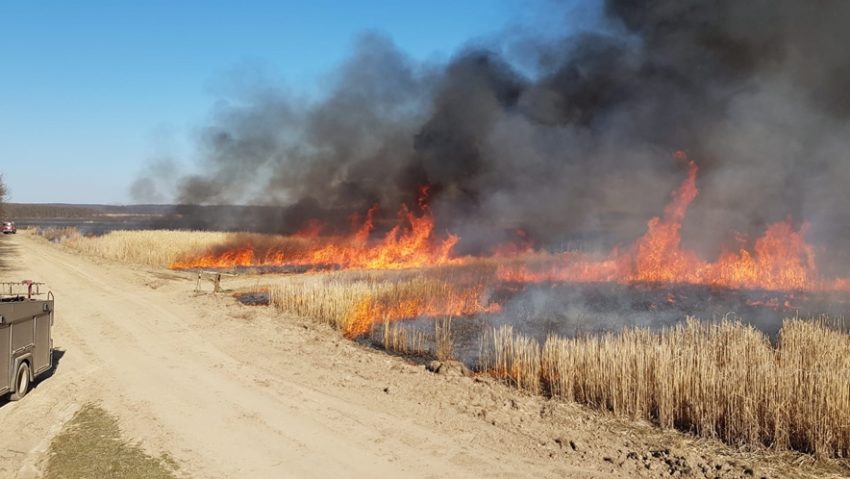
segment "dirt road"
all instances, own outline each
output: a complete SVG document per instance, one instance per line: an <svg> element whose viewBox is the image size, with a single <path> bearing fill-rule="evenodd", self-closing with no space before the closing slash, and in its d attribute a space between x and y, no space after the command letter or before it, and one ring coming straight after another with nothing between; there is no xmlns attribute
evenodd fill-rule
<svg viewBox="0 0 850 479"><path fill-rule="evenodd" d="M0 477L39 477L50 441L81 405L96 400L119 419L124 435L156 454L166 452L178 462L182 475L201 478L366 477L635 477L635 470L654 478L648 451L664 446L671 457L692 442L685 436L621 424L578 408L524 395L489 380L438 376L404 360L342 340L335 331L291 318L274 317L269 310L239 305L226 295L193 294L194 283L187 275L129 266L82 257L28 235L0 238L0 276L9 280L26 278L49 283L56 296L55 346L64 352L52 377L41 382L24 401L0 404ZM614 461L630 452L649 459L631 469ZM690 461L711 461L717 450L710 451Z"/></svg>

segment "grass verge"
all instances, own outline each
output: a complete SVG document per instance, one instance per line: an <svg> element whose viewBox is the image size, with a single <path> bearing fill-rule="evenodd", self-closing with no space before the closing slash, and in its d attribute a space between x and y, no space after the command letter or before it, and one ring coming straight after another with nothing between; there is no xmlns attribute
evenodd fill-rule
<svg viewBox="0 0 850 479"><path fill-rule="evenodd" d="M130 443L122 438L117 420L97 404L87 404L82 407L56 438L52 442L48 453L49 457L43 479L105 479L109 478L136 479L173 479L176 468L175 462L167 456L157 458L146 454L137 444Z"/></svg>

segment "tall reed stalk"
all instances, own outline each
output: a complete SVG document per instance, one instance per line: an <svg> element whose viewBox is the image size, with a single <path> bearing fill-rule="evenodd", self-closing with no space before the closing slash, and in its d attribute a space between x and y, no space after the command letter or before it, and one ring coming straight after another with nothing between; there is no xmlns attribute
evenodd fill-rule
<svg viewBox="0 0 850 479"><path fill-rule="evenodd" d="M535 391L541 383L543 391L554 397L581 403L632 418L646 419L666 428L675 428L706 437L714 437L735 445L761 445L812 453L818 456L850 457L850 334L829 328L822 320L789 319L784 322L776 348L767 337L752 327L734 321L702 322L690 318L682 324L656 332L640 329L629 329L620 333L578 338L547 337L541 349L535 341L514 332L509 326L493 330L482 344L481 369L524 389Z"/></svg>
<svg viewBox="0 0 850 479"><path fill-rule="evenodd" d="M435 321L435 355L438 360L445 361L454 359L454 337L452 331L452 317L447 317Z"/></svg>

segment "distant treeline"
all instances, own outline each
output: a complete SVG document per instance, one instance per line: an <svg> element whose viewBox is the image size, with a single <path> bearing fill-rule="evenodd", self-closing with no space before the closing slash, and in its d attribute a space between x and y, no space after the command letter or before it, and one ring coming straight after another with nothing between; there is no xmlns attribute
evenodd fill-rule
<svg viewBox="0 0 850 479"><path fill-rule="evenodd" d="M11 220L23 218L32 219L86 219L105 216L121 216L125 215L144 216L163 216L169 213L174 207L170 205L121 205L71 204L54 203L44 204L8 203L4 205L4 215Z"/></svg>
<svg viewBox="0 0 850 479"><path fill-rule="evenodd" d="M8 219L13 220L20 218L89 218L96 215L97 212L89 208L73 206L52 204L34 204L8 203L4 205L4 211L5 215Z"/></svg>
<svg viewBox="0 0 850 479"><path fill-rule="evenodd" d="M320 220L325 226L322 233L329 234L347 232L351 227L351 212L346 210L331 210L323 208L317 203L303 202L285 207L252 205L117 205L52 203L46 204L9 203L4 205L5 209L4 218L17 222L21 225L41 225L54 221L82 220L100 223L140 225L152 229L227 231L243 231L285 234L293 233L303 228L313 220ZM395 214L389 214L384 218L374 218L376 232L383 232L395 225Z"/></svg>

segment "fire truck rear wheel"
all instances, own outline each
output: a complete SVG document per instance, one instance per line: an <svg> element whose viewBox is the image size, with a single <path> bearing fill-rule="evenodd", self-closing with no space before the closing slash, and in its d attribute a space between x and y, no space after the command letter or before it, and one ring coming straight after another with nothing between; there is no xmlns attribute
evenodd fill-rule
<svg viewBox="0 0 850 479"><path fill-rule="evenodd" d="M29 364L22 361L18 368L15 378L15 383L16 387L14 392L10 396L10 400L15 401L22 399L28 392L30 388L30 377Z"/></svg>

